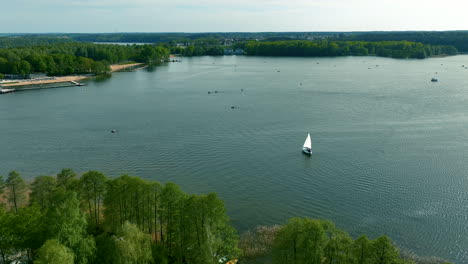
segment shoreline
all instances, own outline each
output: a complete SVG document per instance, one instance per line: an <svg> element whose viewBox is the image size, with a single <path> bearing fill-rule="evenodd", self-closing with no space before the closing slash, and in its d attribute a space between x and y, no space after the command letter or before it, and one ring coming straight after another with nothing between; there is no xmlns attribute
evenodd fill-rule
<svg viewBox="0 0 468 264"><path fill-rule="evenodd" d="M95 76L83 75L77 75L75 76L69 76L51 77L47 77L52 79L45 80L37 79L13 80L13 83L6 83L0 84L0 86L5 87L14 87L30 85L48 84L55 83L62 83L66 82L77 81L90 78ZM143 65L143 63L134 63L130 64L121 64L123 65L116 64L110 65L111 69L110 73L114 72L119 71L124 69Z"/></svg>

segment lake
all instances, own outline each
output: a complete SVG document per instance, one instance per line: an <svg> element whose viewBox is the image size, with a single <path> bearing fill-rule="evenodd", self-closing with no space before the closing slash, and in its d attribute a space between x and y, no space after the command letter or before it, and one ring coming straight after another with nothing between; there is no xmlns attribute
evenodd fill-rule
<svg viewBox="0 0 468 264"><path fill-rule="evenodd" d="M193 193L217 192L225 202L234 226L241 231L260 225L280 224L294 216L330 219L354 236L365 233L372 237L386 233L402 247L411 249L421 255L436 255L460 263L468 261L468 71L462 65L468 65L468 56L459 56L418 60L401 60L371 57L311 58L287 58L227 56L184 58L178 63L169 63L150 70L114 73L112 78L88 81L88 86L25 91L0 96L0 174L6 176L10 170L17 170L26 178L41 175L54 175L67 166L80 173L90 170L99 170L110 176L128 174L164 182L176 182L185 191ZM309 131L312 137L314 154L310 157L302 154L301 148ZM438 82L430 82L432 77L438 78ZM116 128L118 133L109 133Z"/></svg>

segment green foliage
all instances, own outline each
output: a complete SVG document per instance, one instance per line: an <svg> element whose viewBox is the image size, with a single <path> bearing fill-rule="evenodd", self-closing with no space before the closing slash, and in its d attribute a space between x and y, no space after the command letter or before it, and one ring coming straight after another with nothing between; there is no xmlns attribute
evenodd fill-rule
<svg viewBox="0 0 468 264"><path fill-rule="evenodd" d="M74 264L74 257L73 253L70 249L63 245L56 239L48 240L44 243L44 245L39 249L37 258L34 262L34 264Z"/></svg>
<svg viewBox="0 0 468 264"><path fill-rule="evenodd" d="M35 203L39 205L40 207L45 208L49 207L50 205L51 195L54 190L56 187L56 180L54 177L50 176L39 176L34 179L34 180L31 186L31 194L30 199L31 203Z"/></svg>
<svg viewBox="0 0 468 264"><path fill-rule="evenodd" d="M66 246L73 250L76 257L76 263L86 264L95 256L95 244L94 239L88 237L86 231L87 223L86 219L80 210L79 201L75 192L58 189L52 195L50 206L47 210L45 221L47 224L45 227L45 234L48 239L56 239Z"/></svg>
<svg viewBox="0 0 468 264"><path fill-rule="evenodd" d="M101 207L104 197L106 182L106 176L100 172L94 171L91 171L84 173L79 182L82 204L87 210L89 219L94 228L99 229L101 216Z"/></svg>
<svg viewBox="0 0 468 264"><path fill-rule="evenodd" d="M25 205L27 196L26 192L26 188L27 188L26 184L18 172L14 171L11 171L6 181L6 186L8 190L8 200L15 211L16 212L18 212L18 209L24 205Z"/></svg>
<svg viewBox="0 0 468 264"><path fill-rule="evenodd" d="M457 54L456 48L443 46L432 46L419 43L404 41L387 41L375 42L353 41L336 41L320 40L316 41L294 40L289 41L261 42L250 41L243 44L245 50L248 55L271 56L303 56L307 57L312 56L316 57L333 56L361 56L374 55L383 57L402 58L424 58L435 55L446 54Z"/></svg>
<svg viewBox="0 0 468 264"><path fill-rule="evenodd" d="M405 31L403 32L370 32L354 33L340 34L340 36L333 38L337 40L378 42L383 41L407 41L418 42L434 46L441 46L450 47L446 54L452 54L458 50L462 52L468 52L468 31L447 31L443 32L437 31L429 32L431 31Z"/></svg>
<svg viewBox="0 0 468 264"><path fill-rule="evenodd" d="M310 264L334 263L365 264L385 264L412 263L409 261L403 260L400 256L398 249L387 236L381 236L371 242L366 236L362 236L355 240L350 237L348 233L335 228L331 222L304 218L291 218L289 222L280 229L276 236L273 248L273 263Z"/></svg>
<svg viewBox="0 0 468 264"><path fill-rule="evenodd" d="M111 45L107 45L84 43L62 43L60 44L54 44L17 48L8 48L0 49L0 73L10 74L25 75L35 72L43 72L49 75L92 74L105 74L110 72L110 64L128 61L144 62L150 64L158 64L169 59L169 49L161 46L147 45L135 45L131 46Z"/></svg>
<svg viewBox="0 0 468 264"><path fill-rule="evenodd" d="M158 263L162 264L177 263L193 263L214 264L238 258L241 254L238 235L231 225L223 202L215 194L199 195L187 195L175 183L168 183L164 186L156 182L126 175L111 179L96 171L89 171L77 179L72 169L64 169L55 178L47 176L37 176L31 186L31 202L29 207L18 206L16 210L8 211L0 206L0 264L27 259L30 264L34 258L36 263L76 263L80 264L97 263L109 264L114 263ZM241 243L250 255L270 254L274 264L290 263L295 264L409 264L413 261L401 259L399 251L386 235L370 241L365 235L354 240L345 232L338 229L329 221L292 217L286 225L263 230L257 230L254 235L261 235L261 239L250 236L250 241ZM12 171L6 183L9 194L15 186L16 193L24 182L17 172ZM23 186L23 194L27 191ZM87 217L91 222L88 226Z"/></svg>
<svg viewBox="0 0 468 264"><path fill-rule="evenodd" d="M2 175L0 175L0 194L1 196L4 192L5 188L5 182Z"/></svg>
<svg viewBox="0 0 468 264"><path fill-rule="evenodd" d="M321 263L327 241L327 237L326 232L332 224L329 222L321 220L315 220L303 218L293 218L278 232L273 249L273 257L274 263L283 264L289 263L293 264L306 263Z"/></svg>
<svg viewBox="0 0 468 264"><path fill-rule="evenodd" d="M57 186L63 188L67 190L76 190L78 185L76 176L77 176L75 172L71 169L69 168L65 168L67 169L62 169L62 171L56 176Z"/></svg>
<svg viewBox="0 0 468 264"><path fill-rule="evenodd" d="M14 250L15 238L13 224L14 224L15 216L6 212L1 206L0 208L0 256L2 263L8 263L9 257Z"/></svg>
<svg viewBox="0 0 468 264"><path fill-rule="evenodd" d="M70 38L66 37L56 36L32 35L26 35L24 36L10 36L0 37L0 48L17 47L22 47L39 45L59 43L65 43L74 42L74 40Z"/></svg>
<svg viewBox="0 0 468 264"><path fill-rule="evenodd" d="M134 264L153 263L152 251L151 244L150 236L146 234L139 230L137 226L126 222L122 226L116 233L113 237L113 241L115 246L115 250L114 263L121 264Z"/></svg>

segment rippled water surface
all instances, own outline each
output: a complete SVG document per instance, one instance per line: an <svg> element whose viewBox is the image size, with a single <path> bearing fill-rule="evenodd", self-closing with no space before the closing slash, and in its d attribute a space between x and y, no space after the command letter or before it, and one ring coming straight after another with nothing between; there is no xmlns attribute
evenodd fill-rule
<svg viewBox="0 0 468 264"><path fill-rule="evenodd" d="M63 167L71 167L77 171L100 170L111 176L126 173L164 182L171 181L181 185L185 191L196 193L217 192L225 201L234 225L242 231L257 225L283 223L292 215L331 219L355 236L362 233L371 235L388 234L402 246L423 255L438 255L459 263L468 262L468 70L461 65L468 65L468 55L420 60L399 60L369 57L321 58L217 57L183 58L183 62L164 65L148 71L114 73L111 79L88 81L88 86L29 91L0 95L0 175L14 169L29 178L40 174L55 174ZM301 147L308 132L312 135L314 154L309 158L301 153ZM438 78L440 82L430 83L432 77ZM118 129L119 133L111 134L110 129Z"/></svg>

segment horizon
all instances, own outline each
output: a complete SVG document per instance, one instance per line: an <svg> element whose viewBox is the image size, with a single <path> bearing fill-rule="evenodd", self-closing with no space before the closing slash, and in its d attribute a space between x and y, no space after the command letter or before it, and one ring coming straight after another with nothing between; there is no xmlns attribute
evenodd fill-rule
<svg viewBox="0 0 468 264"><path fill-rule="evenodd" d="M187 31L133 31L111 32L68 32L66 31L62 32L0 32L0 35L13 35L17 34L30 35L58 34L211 34L242 33L249 33L253 34L258 33L394 33L417 32L467 32L468 29L457 29L453 30L371 30L367 31L365 30L343 31L195 31L191 32Z"/></svg>
<svg viewBox="0 0 468 264"><path fill-rule="evenodd" d="M196 5L180 0L165 2L158 0L94 0L72 0L64 2L57 0L18 0L4 3L2 8L7 11L0 17L0 21L5 27L5 33L30 33L53 32L61 33L72 32L81 33L160 32L184 32L188 33L205 32L348 32L389 31L455 31L468 29L468 22L464 18L464 10L468 9L468 4L455 0L445 0L442 8L439 1L431 0L415 0L411 1L401 0L383 0L376 4L371 0L296 0L285 2L278 0L240 0L235 3L224 0L200 0ZM19 20L19 16L29 19Z"/></svg>

